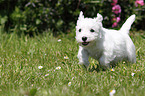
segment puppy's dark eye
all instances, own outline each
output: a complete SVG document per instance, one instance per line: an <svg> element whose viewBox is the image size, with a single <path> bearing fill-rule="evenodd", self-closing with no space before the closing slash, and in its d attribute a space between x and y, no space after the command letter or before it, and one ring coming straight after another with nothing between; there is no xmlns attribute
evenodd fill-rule
<svg viewBox="0 0 145 96"><path fill-rule="evenodd" d="M81 29L79 29L79 32L81 32Z"/></svg>
<svg viewBox="0 0 145 96"><path fill-rule="evenodd" d="M93 29L91 29L90 32L95 32L95 30Z"/></svg>

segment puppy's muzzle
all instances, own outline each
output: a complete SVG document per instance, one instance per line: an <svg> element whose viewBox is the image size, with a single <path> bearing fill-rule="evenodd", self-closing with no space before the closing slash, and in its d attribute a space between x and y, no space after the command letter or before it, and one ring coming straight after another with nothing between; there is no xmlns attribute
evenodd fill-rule
<svg viewBox="0 0 145 96"><path fill-rule="evenodd" d="M87 37L83 36L82 39L85 43L86 39L87 41Z"/></svg>
<svg viewBox="0 0 145 96"><path fill-rule="evenodd" d="M82 45L84 45L85 46L89 44L90 43L85 41L87 41L87 37L83 36L82 39L83 40Z"/></svg>

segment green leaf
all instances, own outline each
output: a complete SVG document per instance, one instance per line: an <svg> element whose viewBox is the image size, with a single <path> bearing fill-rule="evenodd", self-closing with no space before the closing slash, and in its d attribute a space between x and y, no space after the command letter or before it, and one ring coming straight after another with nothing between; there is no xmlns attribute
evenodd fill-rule
<svg viewBox="0 0 145 96"><path fill-rule="evenodd" d="M41 20L40 19L36 19L36 23L37 25L41 23Z"/></svg>
<svg viewBox="0 0 145 96"><path fill-rule="evenodd" d="M30 90L30 96L34 96L36 94L37 90L37 88L34 88Z"/></svg>
<svg viewBox="0 0 145 96"><path fill-rule="evenodd" d="M0 23L1 24L5 24L5 23L7 20L7 16L5 16L1 18Z"/></svg>

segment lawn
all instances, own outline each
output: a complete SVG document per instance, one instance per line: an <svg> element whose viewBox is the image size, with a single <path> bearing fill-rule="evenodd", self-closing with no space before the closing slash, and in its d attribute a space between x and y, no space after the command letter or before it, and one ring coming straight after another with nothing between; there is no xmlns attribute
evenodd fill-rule
<svg viewBox="0 0 145 96"><path fill-rule="evenodd" d="M53 37L51 34L47 33L32 37L22 35L18 36L14 33L8 34L0 32L0 88L0 92L1 96L22 96L26 95L31 96L86 96L108 96L111 90L116 90L115 96L145 96L145 40L145 36L144 31L140 32L131 32L131 37L136 47L137 60L136 64L131 64L123 62L120 62L117 66L113 68L113 70L109 69L103 72L98 66L98 62L90 58L91 64L87 70L78 64L77 53L78 49L78 45L75 39L75 31L71 31L73 32L69 34L63 34L58 37Z"/></svg>

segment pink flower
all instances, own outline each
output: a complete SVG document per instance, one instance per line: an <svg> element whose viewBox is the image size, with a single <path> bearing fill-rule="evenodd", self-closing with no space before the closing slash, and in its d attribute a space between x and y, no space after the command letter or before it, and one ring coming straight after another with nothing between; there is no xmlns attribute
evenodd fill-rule
<svg viewBox="0 0 145 96"><path fill-rule="evenodd" d="M112 12L114 12L116 14L121 13L121 9L120 5L116 5L112 7Z"/></svg>
<svg viewBox="0 0 145 96"><path fill-rule="evenodd" d="M135 3L136 8L139 4L140 5L143 6L144 4L144 0L136 0Z"/></svg>
<svg viewBox="0 0 145 96"><path fill-rule="evenodd" d="M116 18L115 17L111 20L114 21L116 22Z"/></svg>
<svg viewBox="0 0 145 96"><path fill-rule="evenodd" d="M121 18L120 20L120 17L115 17L112 19L114 22L118 22L116 23L120 22Z"/></svg>
<svg viewBox="0 0 145 96"><path fill-rule="evenodd" d="M113 3L110 4L113 5L113 6L117 4L118 0L113 0Z"/></svg>
<svg viewBox="0 0 145 96"><path fill-rule="evenodd" d="M120 20L120 17L117 17L116 20L117 23L120 22L121 18Z"/></svg>
<svg viewBox="0 0 145 96"><path fill-rule="evenodd" d="M114 22L112 26L113 28L117 26L117 22Z"/></svg>

